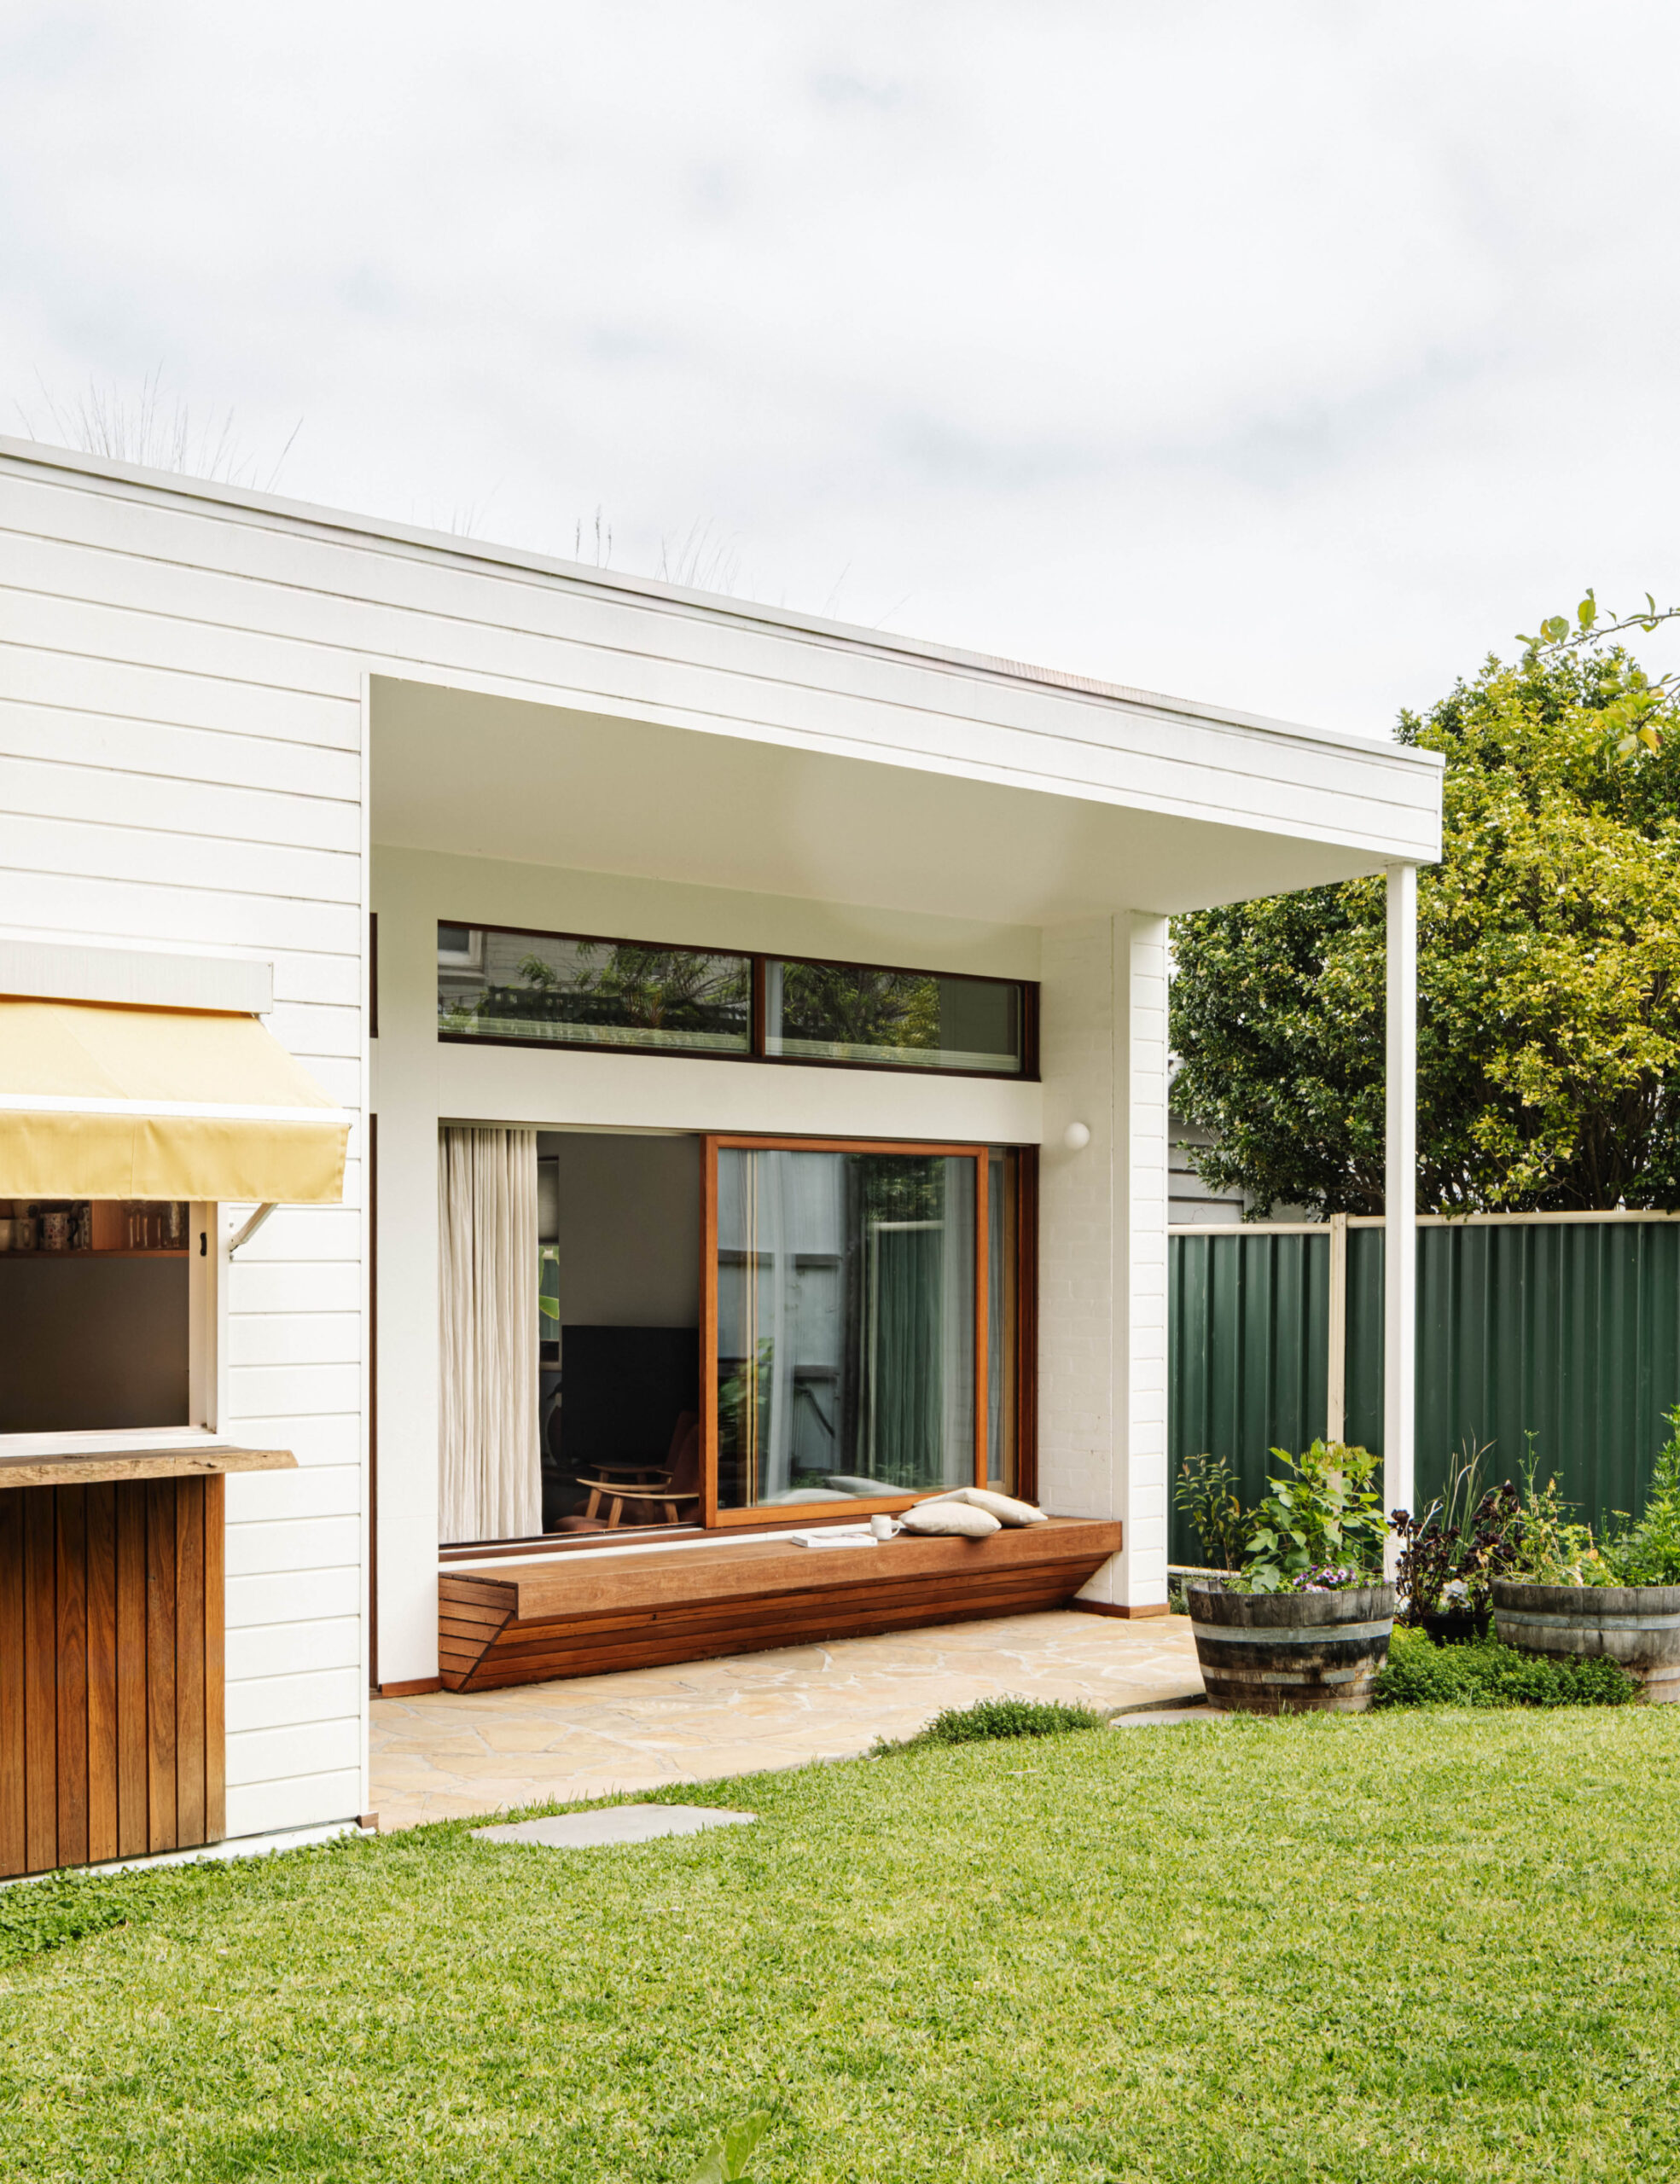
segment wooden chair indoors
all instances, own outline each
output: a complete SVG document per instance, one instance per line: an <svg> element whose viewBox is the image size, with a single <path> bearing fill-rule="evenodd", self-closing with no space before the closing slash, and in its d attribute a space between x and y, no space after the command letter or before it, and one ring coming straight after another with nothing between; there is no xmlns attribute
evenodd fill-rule
<svg viewBox="0 0 1680 2184"><path fill-rule="evenodd" d="M698 1418L693 1412L683 1412L677 1419L664 1468L601 1462L593 1466L594 1475L580 1475L576 1483L589 1496L582 1518L565 1520L562 1530L616 1529L625 1523L635 1525L677 1524L696 1511L699 1504L700 1439Z"/></svg>

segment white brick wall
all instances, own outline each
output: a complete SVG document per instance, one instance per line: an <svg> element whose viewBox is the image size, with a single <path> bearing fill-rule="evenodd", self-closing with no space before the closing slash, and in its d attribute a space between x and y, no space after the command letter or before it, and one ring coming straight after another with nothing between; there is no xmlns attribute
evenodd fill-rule
<svg viewBox="0 0 1680 2184"><path fill-rule="evenodd" d="M1040 1490L1044 1506L1055 1513L1119 1518L1125 1527L1125 1548L1086 1589L1086 1596L1136 1608L1166 1600L1167 1200L1166 926L1165 919L1132 914L1046 931L1043 944L1042 1042L1046 1122L1041 1192ZM1061 1140L1073 1122L1090 1128L1090 1146L1070 1153Z"/></svg>

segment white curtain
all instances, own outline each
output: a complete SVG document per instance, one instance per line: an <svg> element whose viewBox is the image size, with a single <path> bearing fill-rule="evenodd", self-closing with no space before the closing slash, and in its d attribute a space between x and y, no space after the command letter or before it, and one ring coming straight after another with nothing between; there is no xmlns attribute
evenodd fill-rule
<svg viewBox="0 0 1680 2184"><path fill-rule="evenodd" d="M541 1531L541 1480L538 1432L538 1232L536 1133L529 1129L447 1128L442 1130L439 1172L440 1337L440 1537L445 1542L534 1536Z"/></svg>

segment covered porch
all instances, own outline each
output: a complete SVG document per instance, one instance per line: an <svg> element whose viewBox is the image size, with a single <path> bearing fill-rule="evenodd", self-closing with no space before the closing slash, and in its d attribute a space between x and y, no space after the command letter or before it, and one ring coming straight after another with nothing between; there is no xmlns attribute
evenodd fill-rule
<svg viewBox="0 0 1680 2184"><path fill-rule="evenodd" d="M798 724L663 704L614 712L381 677L369 694L377 987L376 1690L392 1699L575 1677L1071 1605L1121 1621L1166 1613L1167 920L1177 911L1386 871L1390 892L1390 1158L1399 1226L1409 1235L1415 870L1437 839L1439 773L1422 754L969 659L868 661L848 642L806 650ZM541 1493L462 1495L458 1454L474 1430L438 1345L470 1350L476 1312L449 1269L477 1263L451 1168L470 1137L555 1167L559 1273L538 1374ZM811 1548L796 1537L971 1484L1038 1504L1053 1522L991 1537ZM828 986L910 996L892 1036L797 1021L794 998ZM1391 1401L1410 1390L1410 1275L1403 1238L1389 1298ZM689 1014L636 1016L623 996L650 965ZM1388 1497L1408 1492L1410 1427L1390 1419ZM492 1408L516 1382L501 1351L469 1377Z"/></svg>

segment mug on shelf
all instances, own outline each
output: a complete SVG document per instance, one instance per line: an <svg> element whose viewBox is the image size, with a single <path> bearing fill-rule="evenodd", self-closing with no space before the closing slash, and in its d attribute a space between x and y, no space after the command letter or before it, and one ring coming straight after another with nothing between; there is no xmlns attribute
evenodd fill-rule
<svg viewBox="0 0 1680 2184"><path fill-rule="evenodd" d="M15 1217L13 1225L14 1234L14 1249L22 1252L33 1252L37 1246L38 1220L34 1216L24 1215Z"/></svg>
<svg viewBox="0 0 1680 2184"><path fill-rule="evenodd" d="M70 1214L66 1209L50 1210L41 1217L40 1228L41 1249L51 1252L62 1252L68 1250L70 1240Z"/></svg>

